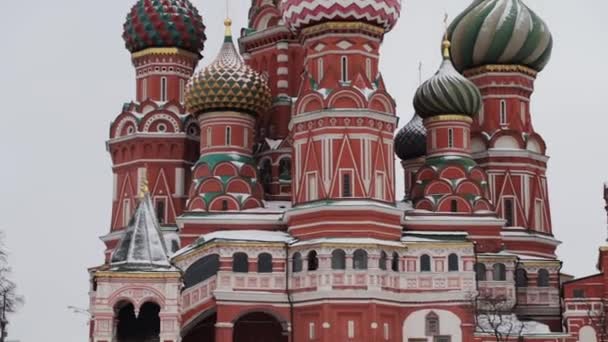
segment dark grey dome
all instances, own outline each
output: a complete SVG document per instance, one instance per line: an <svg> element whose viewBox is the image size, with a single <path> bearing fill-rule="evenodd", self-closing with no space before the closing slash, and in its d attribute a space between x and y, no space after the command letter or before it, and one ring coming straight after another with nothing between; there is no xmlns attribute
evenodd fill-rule
<svg viewBox="0 0 608 342"><path fill-rule="evenodd" d="M423 124L423 120L417 113L413 117L397 134L394 141L394 146L395 152L400 159L405 160L417 158L426 155L426 130Z"/></svg>

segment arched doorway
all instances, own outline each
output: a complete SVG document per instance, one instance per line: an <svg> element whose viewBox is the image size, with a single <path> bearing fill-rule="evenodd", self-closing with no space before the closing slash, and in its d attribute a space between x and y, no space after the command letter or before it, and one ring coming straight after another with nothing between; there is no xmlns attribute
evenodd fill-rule
<svg viewBox="0 0 608 342"><path fill-rule="evenodd" d="M132 303L121 303L116 307L117 315L116 337L118 342L155 342L159 341L160 335L160 306L154 303L148 302L141 306L138 315L135 314L135 310Z"/></svg>
<svg viewBox="0 0 608 342"><path fill-rule="evenodd" d="M274 317L268 314L261 312L253 312L240 317L236 322L233 329L233 342L288 342L288 333L283 328L282 324Z"/></svg>
<svg viewBox="0 0 608 342"><path fill-rule="evenodd" d="M183 337L182 342L215 342L215 326L217 319L216 313L212 313L210 314L206 314L200 317L200 319L192 323L193 327L186 327L187 331Z"/></svg>

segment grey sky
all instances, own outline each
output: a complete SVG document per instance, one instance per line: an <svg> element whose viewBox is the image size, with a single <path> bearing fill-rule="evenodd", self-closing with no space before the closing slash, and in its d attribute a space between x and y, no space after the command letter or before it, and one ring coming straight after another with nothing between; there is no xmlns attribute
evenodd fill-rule
<svg viewBox="0 0 608 342"><path fill-rule="evenodd" d="M105 147L110 122L119 112L123 103L132 100L134 92L134 73L121 38L123 21L134 0L54 0L5 1L0 27L2 46L0 61L4 68L0 84L0 101L3 105L0 128L0 154L4 160L0 175L3 180L0 202L0 229L5 231L20 292L26 296L26 305L12 320L8 338L31 342L46 339L79 342L87 340L86 318L67 311L67 305L88 307L88 277L86 269L102 262L103 244L96 238L109 230L111 197L111 165ZM535 128L546 140L550 156L549 175L554 232L564 243L558 251L567 272L581 276L594 272L598 246L606 239L606 217L601 196L603 180L608 179L608 161L603 153L608 119L605 109L608 46L606 42L608 2L601 0L556 1L551 0L526 0L528 4L547 22L556 39L552 60L537 81L532 110ZM472 0L405 0L400 23L386 38L382 54L382 69L388 89L396 99L402 126L408 121L413 111L411 101L418 82L418 61L424 62L423 77L428 78L438 67L443 14L446 10L453 17L466 7ZM222 40L223 0L193 0L205 19L208 38L203 66L214 57ZM231 13L237 29L245 23L249 0L232 0Z"/></svg>

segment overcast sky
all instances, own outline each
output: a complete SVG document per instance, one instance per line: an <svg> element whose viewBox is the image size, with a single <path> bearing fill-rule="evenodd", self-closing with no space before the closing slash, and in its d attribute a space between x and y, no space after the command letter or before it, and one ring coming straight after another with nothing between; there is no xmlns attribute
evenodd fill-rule
<svg viewBox="0 0 608 342"><path fill-rule="evenodd" d="M0 154L4 160L0 175L3 182L0 193L0 230L4 231L20 292L26 297L26 305L11 320L9 339L33 342L51 339L66 342L87 341L86 316L71 313L66 306L88 307L88 268L103 261L103 245L97 238L109 231L112 180L110 159L105 149L110 123L119 112L123 103L134 98L134 72L121 38L123 21L134 0L32 0L27 1L3 1L0 34L2 45L0 64L4 65L0 85L1 118L0 131ZM549 182L555 236L564 242L559 251L566 272L581 276L595 272L597 248L606 238L606 215L603 208L602 187L608 176L608 161L604 152L608 119L605 106L607 70L608 2L604 0L555 1L551 0L526 0L528 4L547 22L554 35L555 45L551 62L538 78L532 104L532 117L535 128L546 140L551 158L549 165ZM443 28L443 14L447 11L453 19L472 0L405 0L400 23L386 38L382 53L381 66L388 89L396 99L402 127L413 113L412 98L418 83L418 63L422 60L425 79L434 73L440 61L439 46ZM220 0L193 0L204 17L208 38L203 66L214 57L222 41L224 6ZM232 0L231 13L237 29L245 24L249 0Z"/></svg>

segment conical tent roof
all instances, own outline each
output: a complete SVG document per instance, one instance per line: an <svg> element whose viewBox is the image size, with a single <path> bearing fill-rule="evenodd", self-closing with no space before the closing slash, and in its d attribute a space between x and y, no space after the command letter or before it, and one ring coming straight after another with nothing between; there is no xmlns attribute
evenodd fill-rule
<svg viewBox="0 0 608 342"><path fill-rule="evenodd" d="M154 269L170 269L171 265L168 259L167 252L163 237L154 209L149 193L144 193L140 201L125 233L114 252L111 259L111 266L123 270L127 270L142 271Z"/></svg>

